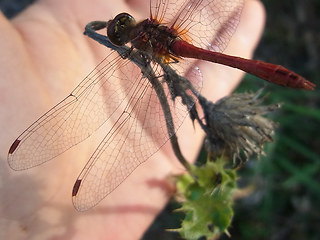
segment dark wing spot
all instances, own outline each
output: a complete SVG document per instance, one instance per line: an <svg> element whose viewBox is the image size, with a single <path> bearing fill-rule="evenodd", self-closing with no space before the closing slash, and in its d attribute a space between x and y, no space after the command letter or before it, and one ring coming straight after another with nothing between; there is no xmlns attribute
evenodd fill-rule
<svg viewBox="0 0 320 240"><path fill-rule="evenodd" d="M9 154L11 154L15 151L19 144L20 144L21 140L16 139L12 145L11 146L9 150Z"/></svg>
<svg viewBox="0 0 320 240"><path fill-rule="evenodd" d="M80 179L78 179L75 183L72 191L72 195L73 197L76 196L79 190L82 180Z"/></svg>

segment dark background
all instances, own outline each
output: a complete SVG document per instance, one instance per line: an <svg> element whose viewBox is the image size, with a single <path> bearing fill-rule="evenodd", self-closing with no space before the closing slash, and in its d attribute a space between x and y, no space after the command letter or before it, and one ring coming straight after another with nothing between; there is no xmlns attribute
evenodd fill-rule
<svg viewBox="0 0 320 240"><path fill-rule="evenodd" d="M287 239L309 239L320 239L320 114L320 96L319 91L320 79L320 0L262 0L267 10L267 25L260 44L253 58L282 65L302 75L318 85L315 92L292 90L268 84L265 91L270 93L267 101L271 103L282 102L283 106L279 112L271 117L280 124L275 137L275 142L266 146L267 157L263 157L259 160L252 159L246 166L239 171L239 187L254 190L251 194L235 202L235 215L232 225L229 230L233 240L242 239L270 239L274 240ZM177 234L165 231L179 226L181 216L171 211L179 206L175 203L170 203L146 233L143 239L180 239ZM0 8L7 17L12 17L34 0L0 0ZM264 86L263 82L248 75L237 91L254 91ZM220 239L229 239L224 236Z"/></svg>

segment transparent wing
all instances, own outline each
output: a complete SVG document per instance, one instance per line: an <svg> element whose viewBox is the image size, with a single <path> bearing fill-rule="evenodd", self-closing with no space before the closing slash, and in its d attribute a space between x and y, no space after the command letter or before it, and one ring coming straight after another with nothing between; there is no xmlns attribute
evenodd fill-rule
<svg viewBox="0 0 320 240"><path fill-rule="evenodd" d="M134 91L130 94L128 103L121 112L112 128L98 147L79 176L74 186L73 193L73 202L76 209L80 211L86 210L94 206L111 192L129 176L132 171L149 158L171 137L168 134L164 113L154 88L146 78L139 72L140 77L133 87ZM177 130L187 115L188 112L186 108L177 98L175 102L170 101L169 90L165 84L161 84L164 90L161 95L167 98L170 109L173 119L172 123ZM192 76L195 82L200 83L201 76L199 72L194 70ZM157 64L153 68L157 76L163 76L161 69ZM161 77L158 82L162 82ZM201 87L197 84L197 88Z"/></svg>
<svg viewBox="0 0 320 240"><path fill-rule="evenodd" d="M238 24L243 6L243 0L151 0L151 17L159 20L168 26L178 30L179 35L185 40L196 46L209 49L214 51L221 52L225 49L235 30Z"/></svg>
<svg viewBox="0 0 320 240"><path fill-rule="evenodd" d="M72 93L46 113L36 121L17 138L10 148L8 156L8 160L10 167L16 170L21 170L33 167L43 163L57 156L88 137L106 121L115 112L130 90L135 81L137 76L130 74L128 67L129 60L124 60L119 56L117 52L111 52L72 92Z"/></svg>

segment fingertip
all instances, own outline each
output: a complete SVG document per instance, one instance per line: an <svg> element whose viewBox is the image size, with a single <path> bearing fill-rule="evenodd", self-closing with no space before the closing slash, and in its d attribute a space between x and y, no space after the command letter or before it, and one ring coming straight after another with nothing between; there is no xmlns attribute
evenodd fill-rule
<svg viewBox="0 0 320 240"><path fill-rule="evenodd" d="M247 58L251 58L263 32L265 21L265 17L266 15L263 4L258 0L245 0L239 24L224 53L227 54ZM200 62L200 67L204 77L207 81L204 82L204 87L202 92L207 96L214 96L213 99L218 99L230 93L235 88L242 78L244 73L239 70L225 66L204 62Z"/></svg>
<svg viewBox="0 0 320 240"><path fill-rule="evenodd" d="M235 34L236 45L242 47L235 47L239 50L238 54L244 57L251 57L262 35L264 28L265 23L266 15L265 9L261 1L257 0L247 0L244 2L244 6L239 24L239 25Z"/></svg>

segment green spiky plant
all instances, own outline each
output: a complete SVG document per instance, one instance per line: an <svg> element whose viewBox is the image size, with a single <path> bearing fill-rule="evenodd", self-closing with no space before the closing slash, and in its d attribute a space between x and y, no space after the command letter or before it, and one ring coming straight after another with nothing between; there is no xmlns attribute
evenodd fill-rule
<svg viewBox="0 0 320 240"><path fill-rule="evenodd" d="M204 110L204 129L207 134L205 147L209 153L206 162L199 166L195 165L191 165L187 168L188 172L176 178L177 191L176 198L181 204L179 211L183 212L185 217L182 221L180 228L176 229L184 239L215 239L225 232L229 236L228 229L233 219L233 206L234 194L237 189L237 165L243 165L251 155L255 154L259 156L264 153L263 148L264 143L272 141L272 135L276 124L262 115L275 111L281 105L275 104L266 106L261 104L264 98L259 98L261 91L257 95L248 93L236 94L224 98L214 104L202 98L199 99L200 104Z"/></svg>

